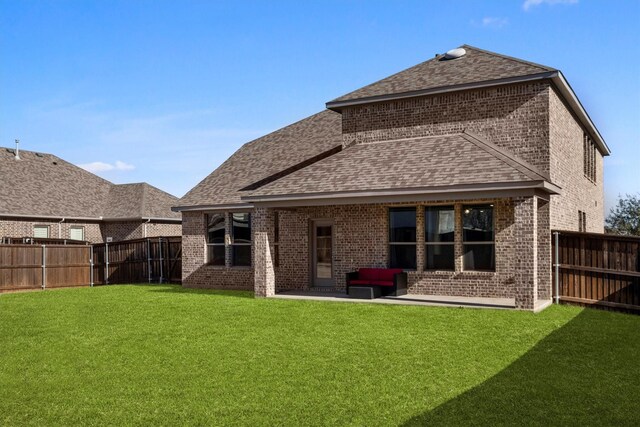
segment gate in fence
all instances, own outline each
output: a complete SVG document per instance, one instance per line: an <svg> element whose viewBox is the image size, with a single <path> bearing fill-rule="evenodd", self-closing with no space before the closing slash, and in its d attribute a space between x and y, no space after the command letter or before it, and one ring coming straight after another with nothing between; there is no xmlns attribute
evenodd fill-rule
<svg viewBox="0 0 640 427"><path fill-rule="evenodd" d="M181 237L158 237L95 245L25 244L16 244L0 245L0 291L63 287L86 286L123 283L181 282Z"/></svg>
<svg viewBox="0 0 640 427"><path fill-rule="evenodd" d="M552 237L554 262L553 260L554 294L556 301L597 307L611 310L640 313L640 237L632 237L604 234L554 231Z"/></svg>

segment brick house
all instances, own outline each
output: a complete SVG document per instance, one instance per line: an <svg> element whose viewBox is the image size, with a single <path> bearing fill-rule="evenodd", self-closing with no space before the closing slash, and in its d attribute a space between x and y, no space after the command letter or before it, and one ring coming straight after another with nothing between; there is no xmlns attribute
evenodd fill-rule
<svg viewBox="0 0 640 427"><path fill-rule="evenodd" d="M177 198L146 183L116 185L53 155L28 151L0 148L0 237L0 243L6 238L29 237L83 240L95 243L159 236L179 236L181 232L181 216L171 210Z"/></svg>
<svg viewBox="0 0 640 427"><path fill-rule="evenodd" d="M465 45L326 103L326 110L246 144L182 198L174 209L183 216L183 286L254 290L256 296L268 296L287 289L345 289L345 274L361 267L401 267L408 272L409 294L514 298L516 308L532 310L551 298L551 229L604 231L603 156L610 154L607 145L559 70Z"/></svg>

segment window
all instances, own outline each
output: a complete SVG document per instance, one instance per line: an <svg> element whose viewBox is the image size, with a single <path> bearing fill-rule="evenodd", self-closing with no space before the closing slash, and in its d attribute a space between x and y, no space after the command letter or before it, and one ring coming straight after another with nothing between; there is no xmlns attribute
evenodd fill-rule
<svg viewBox="0 0 640 427"><path fill-rule="evenodd" d="M207 264L225 266L225 214L211 214L206 216L207 220L207 239L208 246Z"/></svg>
<svg viewBox="0 0 640 427"><path fill-rule="evenodd" d="M69 235L70 239L83 241L85 240L84 235L84 227L76 226L72 226L69 231Z"/></svg>
<svg viewBox="0 0 640 427"><path fill-rule="evenodd" d="M35 225L34 228L33 237L36 238L49 238L49 226L43 225Z"/></svg>
<svg viewBox="0 0 640 427"><path fill-rule="evenodd" d="M579 231L582 232L586 232L586 212L578 210L578 219Z"/></svg>
<svg viewBox="0 0 640 427"><path fill-rule="evenodd" d="M494 235L493 212L493 205L475 205L473 206L463 206L462 224L463 228L463 268L466 270L476 270L495 271L495 248Z"/></svg>
<svg viewBox="0 0 640 427"><path fill-rule="evenodd" d="M455 214L453 206L438 206L434 207L425 207L425 269L430 270L455 270L454 241Z"/></svg>
<svg viewBox="0 0 640 427"><path fill-rule="evenodd" d="M585 132L583 136L583 144L584 148L583 157L583 163L584 175L590 180L595 183L596 181L596 153L597 153L595 144L587 133Z"/></svg>
<svg viewBox="0 0 640 427"><path fill-rule="evenodd" d="M233 266L251 266L251 228L250 213L232 213L232 238L231 249L232 253L231 257Z"/></svg>
<svg viewBox="0 0 640 427"><path fill-rule="evenodd" d="M413 207L409 208L389 208L389 264L391 268L416 269L416 208Z"/></svg>
<svg viewBox="0 0 640 427"><path fill-rule="evenodd" d="M279 266L279 212L275 210L274 215L274 251L273 258L274 266L277 267Z"/></svg>

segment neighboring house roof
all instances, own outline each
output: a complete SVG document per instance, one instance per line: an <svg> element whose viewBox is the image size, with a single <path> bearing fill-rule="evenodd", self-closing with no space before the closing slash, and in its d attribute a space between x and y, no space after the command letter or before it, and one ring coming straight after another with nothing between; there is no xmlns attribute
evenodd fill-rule
<svg viewBox="0 0 640 427"><path fill-rule="evenodd" d="M16 160L14 149L0 147L0 216L48 217L91 220L112 219L135 219L149 218L179 220L180 216L169 209L176 203L177 198L147 184L132 184L116 185L62 159L54 155L20 150L20 160Z"/></svg>
<svg viewBox="0 0 640 427"><path fill-rule="evenodd" d="M349 93L334 100L329 103L398 94L423 90L446 86L452 86L485 81L489 81L550 72L556 69L499 54L482 50L468 45L462 45L466 52L465 56L455 59L445 59L444 55L438 55L431 59Z"/></svg>
<svg viewBox="0 0 640 427"><path fill-rule="evenodd" d="M179 200L177 209L186 211L190 207L198 207L218 205L236 205L241 203L241 189L261 181L277 178L282 172L288 169L304 166L306 161L312 161L335 152L342 147L341 115L328 109L265 136L245 144L220 166Z"/></svg>
<svg viewBox="0 0 640 427"><path fill-rule="evenodd" d="M176 204L178 199L174 196L146 183L127 184L113 185L110 190L103 212L103 216L108 219L133 218L150 218L154 219L181 218L178 213L171 211L171 207Z"/></svg>
<svg viewBox="0 0 640 427"><path fill-rule="evenodd" d="M354 145L338 153L249 193L242 199L251 202L277 200L348 197L370 196L386 191L427 194L434 191L470 191L508 189L536 188L554 193L559 192L559 188L550 183L547 175L495 145L467 133L449 135L413 138Z"/></svg>

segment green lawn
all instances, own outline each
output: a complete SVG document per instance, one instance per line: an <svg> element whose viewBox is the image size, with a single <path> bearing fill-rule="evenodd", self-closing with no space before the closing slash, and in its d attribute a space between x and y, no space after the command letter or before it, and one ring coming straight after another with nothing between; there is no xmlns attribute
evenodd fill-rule
<svg viewBox="0 0 640 427"><path fill-rule="evenodd" d="M0 425L119 425L124 424L259 425L638 425L640 421L640 316L554 306L539 314L509 311L255 299L249 293L187 290L171 285L113 286L0 295Z"/></svg>

